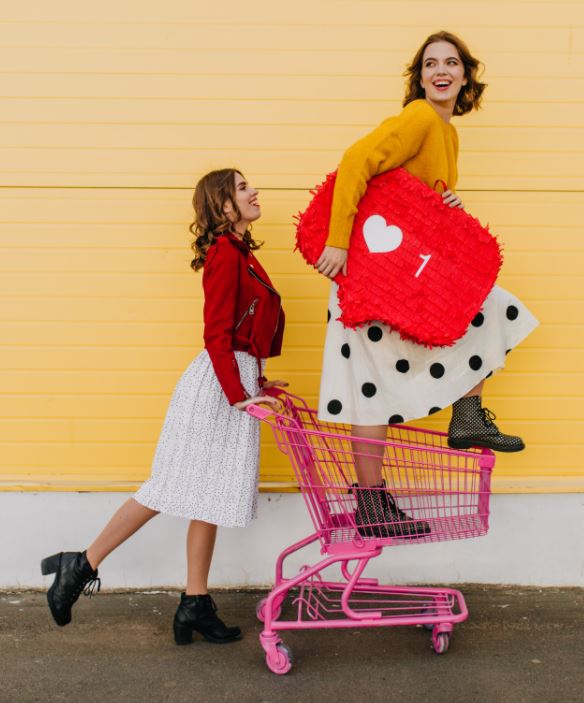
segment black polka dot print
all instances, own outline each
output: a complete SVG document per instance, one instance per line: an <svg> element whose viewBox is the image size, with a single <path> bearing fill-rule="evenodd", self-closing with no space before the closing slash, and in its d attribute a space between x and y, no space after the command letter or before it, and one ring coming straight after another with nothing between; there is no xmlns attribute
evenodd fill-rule
<svg viewBox="0 0 584 703"><path fill-rule="evenodd" d="M342 404L340 401L335 399L336 400L332 400L328 403L327 408L328 412L333 415L339 415L342 410Z"/></svg>
<svg viewBox="0 0 584 703"><path fill-rule="evenodd" d="M330 322L331 317L331 313L330 309L328 310L327 311L327 323Z"/></svg>
<svg viewBox="0 0 584 703"><path fill-rule="evenodd" d="M508 320L512 321L516 320L519 314L519 311L517 307L513 305L509 305L506 310L506 315L508 319Z"/></svg>
<svg viewBox="0 0 584 703"><path fill-rule="evenodd" d="M339 304L339 290L332 285L329 300L321 314L326 313L330 324L325 324L326 342L318 413L323 421L391 426L394 435L402 426L423 417L430 418L429 425L450 414L447 407L453 397L460 398L483 379L489 385L496 374L496 369L505 365L504 352L512 350L538 324L530 312L511 294L495 286L491 294L467 319L467 329L464 337L450 347L426 347L402 338L399 333L371 316L368 322L355 328L343 326L338 319L343 312Z"/></svg>
<svg viewBox="0 0 584 703"><path fill-rule="evenodd" d="M378 326L373 326L368 329L367 334L369 339L373 342L379 342L383 335L382 329Z"/></svg>
<svg viewBox="0 0 584 703"><path fill-rule="evenodd" d="M505 355L508 355L510 353L511 349L507 349L505 352Z"/></svg>
<svg viewBox="0 0 584 703"><path fill-rule="evenodd" d="M410 367L409 362L405 359L401 359L396 362L395 366L397 370L401 373L406 373L409 371Z"/></svg>
<svg viewBox="0 0 584 703"><path fill-rule="evenodd" d="M372 397L376 394L377 390L375 384L368 382L363 384L361 389L364 396L368 398Z"/></svg>
<svg viewBox="0 0 584 703"><path fill-rule="evenodd" d="M469 360L469 365L472 370L477 371L481 368L483 362L480 356L476 355L473 355Z"/></svg>

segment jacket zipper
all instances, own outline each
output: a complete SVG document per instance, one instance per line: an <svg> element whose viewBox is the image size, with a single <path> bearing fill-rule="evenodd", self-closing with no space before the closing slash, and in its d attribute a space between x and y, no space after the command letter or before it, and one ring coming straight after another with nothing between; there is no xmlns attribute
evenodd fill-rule
<svg viewBox="0 0 584 703"><path fill-rule="evenodd" d="M255 278L266 288L275 294L278 298L279 302L279 306L278 313L276 321L276 325L273 332L271 342L273 342L277 332L279 324L279 319L282 306L280 294L272 287L263 281L263 279L254 271L252 263L248 267L249 273Z"/></svg>
<svg viewBox="0 0 584 703"><path fill-rule="evenodd" d="M254 298L252 302L246 311L245 311L235 327L235 330L238 330L241 325L244 321L248 315L253 316L255 313L255 307L259 300L259 298Z"/></svg>
<svg viewBox="0 0 584 703"><path fill-rule="evenodd" d="M259 281L262 285L275 294L280 298L279 294L276 290L266 283L263 280L255 271L253 268L253 265L249 264L248 269L249 273Z"/></svg>

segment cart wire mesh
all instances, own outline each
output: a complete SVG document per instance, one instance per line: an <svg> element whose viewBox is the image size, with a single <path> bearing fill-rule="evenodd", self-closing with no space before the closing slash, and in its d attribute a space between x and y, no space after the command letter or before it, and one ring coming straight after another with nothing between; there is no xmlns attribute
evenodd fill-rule
<svg viewBox="0 0 584 703"><path fill-rule="evenodd" d="M447 434L403 425L389 425L385 442L354 437L346 425L319 421L316 410L309 408L303 399L281 392L282 412L257 414L271 425L278 448L289 458L324 551L333 552L349 543L356 548L372 548L372 540L381 546L445 541L482 536L488 531L490 480L495 457L488 449L453 450L447 446ZM382 483L374 487L363 488L358 485L355 464L366 465L368 461L381 465ZM383 501L372 502L366 528L358 516L359 492L383 493ZM388 505L388 500L392 507L383 509L374 506Z"/></svg>

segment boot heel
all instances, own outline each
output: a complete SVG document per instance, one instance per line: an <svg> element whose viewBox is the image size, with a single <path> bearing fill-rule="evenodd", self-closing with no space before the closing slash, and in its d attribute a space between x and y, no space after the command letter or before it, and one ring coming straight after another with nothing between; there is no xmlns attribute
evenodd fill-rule
<svg viewBox="0 0 584 703"><path fill-rule="evenodd" d="M173 626L175 643L178 645L187 645L192 643L193 639L192 628L189 626L180 625L175 623Z"/></svg>
<svg viewBox="0 0 584 703"><path fill-rule="evenodd" d="M47 575L55 573L58 571L60 563L61 554L56 554L41 560L41 571L42 575Z"/></svg>

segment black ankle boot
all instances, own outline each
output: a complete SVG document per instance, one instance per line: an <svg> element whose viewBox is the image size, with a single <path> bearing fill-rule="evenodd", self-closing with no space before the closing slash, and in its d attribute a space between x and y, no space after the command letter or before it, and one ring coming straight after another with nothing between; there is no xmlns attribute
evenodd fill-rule
<svg viewBox="0 0 584 703"><path fill-rule="evenodd" d="M358 532L361 536L366 537L388 538L395 536L387 523L385 511L385 501L382 489L376 486L368 488L361 488L355 483L352 488L352 492L356 493L357 509L355 513L355 521Z"/></svg>
<svg viewBox="0 0 584 703"><path fill-rule="evenodd" d="M503 434L494 422L496 416L489 409L481 407L481 396L468 396L460 399L453 404L452 417L448 432L448 444L451 448L460 449L467 449L473 447L485 447L495 451L506 452L517 452L523 450L525 446L521 437Z"/></svg>
<svg viewBox="0 0 584 703"><path fill-rule="evenodd" d="M47 598L50 610L56 623L60 626L64 626L71 622L71 613L72 607L83 591L85 595L92 595L96 588L99 593L101 583L97 569L93 570L87 559L85 552L68 552L53 555L42 560L41 565L41 571L43 575L55 573L55 578L47 594Z"/></svg>
<svg viewBox="0 0 584 703"><path fill-rule="evenodd" d="M429 523L423 520L416 520L400 509L393 495L385 489L386 484L384 479L381 484L383 488L383 494L386 506L386 514L388 521L399 523L390 526L398 537L415 537L422 536L431 532Z"/></svg>
<svg viewBox="0 0 584 703"><path fill-rule="evenodd" d="M352 489L357 495L357 510L355 514L356 525L359 532L362 536L383 538L392 537L418 537L429 533L431 529L427 522L415 520L399 508L392 494L386 490L386 484L384 479L379 486L368 488L359 488L357 483L353 484Z"/></svg>
<svg viewBox="0 0 584 703"><path fill-rule="evenodd" d="M200 595L188 595L181 593L181 600L175 615L173 624L175 641L178 646L192 643L192 631L198 631L209 642L217 644L229 643L241 639L241 631L239 627L227 627L216 614L217 608L210 594Z"/></svg>

